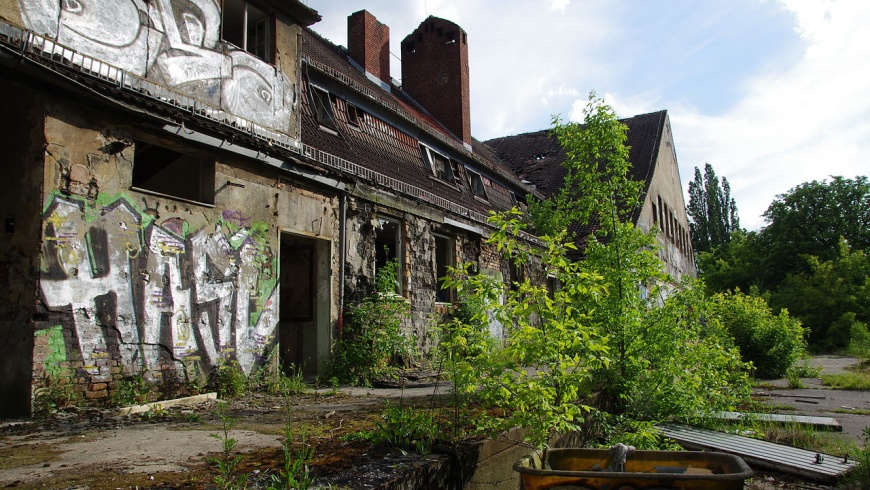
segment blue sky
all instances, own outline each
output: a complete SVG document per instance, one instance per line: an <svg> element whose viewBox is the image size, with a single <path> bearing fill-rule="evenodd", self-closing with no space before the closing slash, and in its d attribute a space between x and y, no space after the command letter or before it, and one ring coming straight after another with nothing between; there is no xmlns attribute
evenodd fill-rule
<svg viewBox="0 0 870 490"><path fill-rule="evenodd" d="M552 114L580 121L589 91L595 90L623 117L665 109L669 112L684 189L692 178L695 168L710 162L718 175L728 177L744 228L757 229L764 224L761 215L776 196L801 183L840 175L850 178L870 172L870 2L825 0L446 0L306 0L306 4L324 17L313 29L336 44L346 45L346 17L364 8L390 27L393 78L400 79L399 43L430 14L456 22L468 33L471 81L472 134L480 140L549 128Z"/></svg>

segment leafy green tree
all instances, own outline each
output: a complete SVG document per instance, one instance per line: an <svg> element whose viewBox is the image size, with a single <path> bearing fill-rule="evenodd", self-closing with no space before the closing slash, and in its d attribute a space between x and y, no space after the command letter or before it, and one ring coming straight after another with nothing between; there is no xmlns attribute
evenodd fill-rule
<svg viewBox="0 0 870 490"><path fill-rule="evenodd" d="M730 347L722 329L707 328L702 321L706 307L701 289L687 285L676 294L664 295L668 279L656 254L656 238L634 227L628 218L641 197L642 183L630 181L624 128L611 109L592 93L582 125L554 120L554 133L568 156L566 187L537 219L547 216L552 222L535 222L536 230L562 228L554 234L541 236L545 246L535 250L518 237L524 225L516 212L491 217L496 230L488 240L509 260L521 263L533 256L560 285L554 292L527 279L512 289L488 276L467 274L468 268L460 269L445 285L457 288L461 298L474 298L479 309L470 322L457 317L447 327L445 350L455 356L457 388L495 406L508 408L504 418L487 418L484 423L495 431L518 426L528 428L528 442L543 448L555 433L588 429L587 419L644 420L692 416L703 410L733 408L737 399L749 393L738 351ZM576 248L565 227L580 220L597 222L599 231L588 239L585 261L568 261L566 254ZM507 337L503 348L490 349L481 339L480 331L491 315L504 325Z"/></svg>
<svg viewBox="0 0 870 490"><path fill-rule="evenodd" d="M720 293L737 289L748 291L754 288L759 289L763 286L757 272L764 257L758 232L738 230L732 233L731 241L719 245L708 251L699 253L697 261L698 269L708 294Z"/></svg>
<svg viewBox="0 0 870 490"><path fill-rule="evenodd" d="M852 179L835 176L829 181L814 181L798 185L785 194L779 195L763 214L768 224L760 233L766 254L760 273L767 289L773 289L788 275L808 271L808 264L802 256L813 255L824 261L834 260L838 254L840 237L844 238L854 250L867 250L870 245L870 183L865 175Z"/></svg>
<svg viewBox="0 0 870 490"><path fill-rule="evenodd" d="M693 250L697 253L706 252L730 241L732 233L740 230L736 201L730 195L730 186L726 178L722 177L721 184L711 164L707 163L705 167L703 177L699 168L695 166L694 180L688 184L689 200L687 211L690 218L690 231Z"/></svg>
<svg viewBox="0 0 870 490"><path fill-rule="evenodd" d="M787 275L778 288L770 293L770 303L773 310L787 309L792 316L799 318L810 331L809 340L813 350L820 351L840 350L850 346L852 324L856 322L870 323L870 260L862 250L853 251L848 242L843 238L839 244L838 256L831 260L821 260L816 256L805 256L807 271Z"/></svg>

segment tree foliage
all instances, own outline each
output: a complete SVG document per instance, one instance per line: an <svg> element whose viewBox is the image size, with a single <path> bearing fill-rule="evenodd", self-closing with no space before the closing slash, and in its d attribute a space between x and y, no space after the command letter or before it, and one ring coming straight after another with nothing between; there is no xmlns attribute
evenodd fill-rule
<svg viewBox="0 0 870 490"><path fill-rule="evenodd" d="M798 185L775 199L763 215L768 224L761 232L762 244L766 251L762 272L764 281L771 290L790 273L800 273L808 270L806 260L801 256L815 256L824 261L834 260L839 254L839 241L842 236L854 250L867 250L870 245L870 181L864 176L848 179L835 175L830 181L814 181Z"/></svg>
<svg viewBox="0 0 870 490"><path fill-rule="evenodd" d="M568 155L566 187L537 219L547 216L552 222L536 221L537 230L558 230L542 237L544 248L533 248L518 237L524 225L516 212L491 217L496 230L488 240L509 260L522 263L534 257L560 286L553 292L527 278L510 289L491 276L469 273L470 267L459 268L446 284L479 309L472 316L456 317L446 327L443 342L459 390L495 406L507 408L505 418L486 418L485 423L495 431L518 426L527 428L530 443L543 448L555 433L588 429L587 420L660 420L666 417L690 417L702 411L732 408L748 393L745 369L722 329L707 328L702 320L706 306L702 290L689 284L671 296L663 294L669 280L656 253L656 238L634 227L628 218L640 199L642 186L630 179L624 128L616 119L613 109L591 94L583 126L554 119L554 132ZM588 240L585 261L569 261L566 254L575 247L565 228L581 219L596 221L599 231ZM491 319L501 322L507 335L502 348L493 348L482 333Z"/></svg>
<svg viewBox="0 0 870 490"><path fill-rule="evenodd" d="M626 144L628 127L618 119L612 107L604 103L592 92L584 112L584 124L566 123L557 116L553 118L553 132L567 156L563 164L567 171L561 189L547 200L531 204L529 214L535 229L539 234L554 236L576 224L596 224L599 237L612 233L614 223L625 221L641 202L643 183L629 178L630 172L629 150Z"/></svg>
<svg viewBox="0 0 870 490"><path fill-rule="evenodd" d="M858 322L870 323L870 260L862 250L852 251L846 240L840 240L839 255L833 260L822 261L816 256L806 256L808 270L787 275L785 279L770 295L770 304L775 310L786 309L810 327L809 339L815 350L824 351L840 350L849 346L853 323Z"/></svg>
<svg viewBox="0 0 870 490"><path fill-rule="evenodd" d="M732 233L740 230L736 202L730 195L730 186L726 178L722 177L721 184L711 164L707 163L705 167L703 177L699 168L695 166L694 180L688 184L689 200L687 211L690 218L690 228L692 245L695 253L707 252L730 241Z"/></svg>
<svg viewBox="0 0 870 490"><path fill-rule="evenodd" d="M782 310L778 315L774 315L766 301L758 296L746 295L738 291L715 295L711 310L712 319L721 322L734 339L744 361L752 363L755 368L757 377L764 379L780 378L785 376L787 370L805 351L804 329L799 321L791 318L786 310Z"/></svg>
<svg viewBox="0 0 870 490"><path fill-rule="evenodd" d="M802 184L779 196L771 203L764 215L767 225L758 232L735 232L731 241L700 254L698 264L708 291L717 292L739 289L746 291L755 288L770 299L770 305L774 311L787 310L809 330L809 348L814 351L828 351L841 349L849 346L853 323L870 321L865 283L869 280L865 256L870 246L870 184L864 175L851 179L834 177L829 181L815 181Z"/></svg>

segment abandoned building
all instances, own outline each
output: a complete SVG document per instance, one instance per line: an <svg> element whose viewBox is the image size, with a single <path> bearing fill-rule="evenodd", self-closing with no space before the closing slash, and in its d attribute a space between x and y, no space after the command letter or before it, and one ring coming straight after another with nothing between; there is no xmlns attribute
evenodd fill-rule
<svg viewBox="0 0 870 490"><path fill-rule="evenodd" d="M378 268L394 258L400 264L399 292L412 307L407 331L424 351L432 347L431 323L455 298L438 284L449 265L474 260L480 269L510 282L512 269L486 242L488 213L522 205L527 195L542 197L551 190L527 171L510 166L528 160L522 156L508 158L507 143L497 146L505 161L471 135L467 33L451 21L430 17L401 42L402 86L390 79L389 29L365 10L349 16L347 48L334 45L308 28L320 19L318 12L295 0L192 0L118 0L63 2L0 2L0 105L4 106L5 190L0 198L4 229L0 237L0 276L4 285L0 331L0 416L28 414L34 388L49 380L66 382L88 400L107 399L119 379L136 374L164 386L204 374L231 360L249 374L271 359L313 375L324 371L334 341L341 332L343 306L369 291ZM691 262L679 179L667 117L639 116L637 138L656 138L648 147L649 210L643 209L638 222L667 229L666 239L684 258L672 262L676 272L689 273Z"/></svg>
<svg viewBox="0 0 870 490"><path fill-rule="evenodd" d="M642 206L632 211L631 218L634 224L645 232L655 228L661 231L656 236L659 246L659 254L668 275L678 281L684 274L693 277L697 275L689 232L688 219L677 162L672 132L666 110L620 120L628 127L626 144L629 148L629 160L632 164L632 179L643 183L644 198ZM567 171L562 164L566 156L557 139L547 130L486 140L487 145L525 181L532 183L543 195L549 196L559 190ZM587 224L577 224L573 230L581 242L594 230Z"/></svg>

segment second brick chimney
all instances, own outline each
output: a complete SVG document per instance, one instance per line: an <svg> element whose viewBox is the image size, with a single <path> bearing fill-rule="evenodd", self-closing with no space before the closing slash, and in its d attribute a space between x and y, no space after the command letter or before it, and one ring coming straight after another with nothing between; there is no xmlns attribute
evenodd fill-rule
<svg viewBox="0 0 870 490"><path fill-rule="evenodd" d="M390 83L389 27L381 23L369 12L362 10L351 14L348 18L348 52L351 58L362 67L368 76L380 82L388 88Z"/></svg>
<svg viewBox="0 0 870 490"><path fill-rule="evenodd" d="M444 19L430 16L411 34L406 37L401 43L402 75L402 89L422 106L469 148L471 144L470 101L467 33L457 25Z"/></svg>

